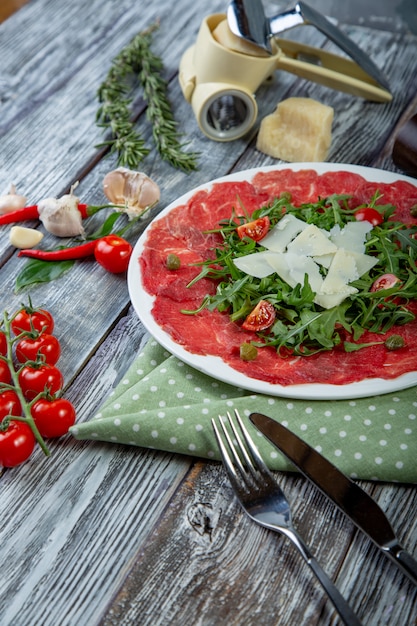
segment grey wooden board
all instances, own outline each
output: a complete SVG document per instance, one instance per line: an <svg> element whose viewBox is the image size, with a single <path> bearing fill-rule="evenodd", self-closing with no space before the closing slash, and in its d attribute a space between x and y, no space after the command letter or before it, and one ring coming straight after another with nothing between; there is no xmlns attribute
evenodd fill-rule
<svg viewBox="0 0 417 626"><path fill-rule="evenodd" d="M2 552L0 619L1 625L131 623L156 624L155 607L161 607L160 624L198 624L249 623L330 624L335 616L297 555L280 537L256 529L243 518L217 465L126 446L80 442L68 439L51 444L52 457L46 460L38 450L26 466L1 472L1 540ZM103 137L94 122L97 89L116 53L138 32L159 17L161 26L154 39L154 50L162 56L179 125L192 150L201 152L199 171L186 175L162 162L154 150L143 163L143 170L160 184L163 198L151 217L184 192L228 172L275 163L254 149L256 126L248 137L226 145L209 142L200 134L188 104L183 99L176 77L180 55L194 41L201 20L207 12L224 11L223 2L211 2L209 8L186 2L149 4L126 2L34 0L0 27L0 190L13 181L34 202L43 197L62 194L78 178L80 199L95 205L103 202L102 179L115 165L114 157L100 158L95 147ZM80 263L60 281L30 290L33 301L52 309L63 350L60 366L66 379L66 395L77 405L79 421L90 418L133 360L145 332L132 309L124 277L109 275L89 261ZM258 92L260 118L288 95L308 95L335 107L331 160L396 169L390 160L393 129L416 104L417 39L350 26L346 28L386 71L396 98L387 106L368 103L280 73ZM415 590L350 524L298 477L284 476L281 481L293 500L300 528L367 624L410 623L415 619ZM413 550L417 535L414 488L388 485L366 486L380 500L407 545ZM28 294L14 294L14 282L23 263L8 244L6 228L0 240L2 309L13 311ZM306 29L296 36L334 50L320 35ZM137 124L151 143L149 126L143 114ZM150 219L146 219L131 235L135 239ZM382 113L374 118L367 114L377 108ZM258 603L257 592L269 609Z"/></svg>

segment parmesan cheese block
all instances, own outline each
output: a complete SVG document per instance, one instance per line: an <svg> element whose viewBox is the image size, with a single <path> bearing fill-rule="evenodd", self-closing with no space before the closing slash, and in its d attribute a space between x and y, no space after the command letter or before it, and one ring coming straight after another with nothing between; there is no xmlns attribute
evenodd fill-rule
<svg viewBox="0 0 417 626"><path fill-rule="evenodd" d="M292 97L279 103L274 113L265 117L261 123L257 140L257 149L270 156L290 162L318 162L326 160L331 143L331 130L334 114L333 108L309 98Z"/></svg>

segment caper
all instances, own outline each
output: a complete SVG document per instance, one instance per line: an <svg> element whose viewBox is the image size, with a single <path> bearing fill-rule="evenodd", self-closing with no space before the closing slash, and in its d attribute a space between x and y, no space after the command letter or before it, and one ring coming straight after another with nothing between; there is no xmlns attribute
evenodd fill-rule
<svg viewBox="0 0 417 626"><path fill-rule="evenodd" d="M292 198L292 194L289 192L281 192L280 197L281 200L284 200L288 202L291 202Z"/></svg>
<svg viewBox="0 0 417 626"><path fill-rule="evenodd" d="M405 346L405 340L399 335L392 335L386 339L384 343L385 343L385 347L389 350L394 350L402 348Z"/></svg>
<svg viewBox="0 0 417 626"><path fill-rule="evenodd" d="M166 261L166 265L167 269L172 270L177 270L180 268L181 264L180 258L176 255L172 253L171 253L167 255Z"/></svg>
<svg viewBox="0 0 417 626"><path fill-rule="evenodd" d="M417 203L410 208L410 213L413 218L417 218Z"/></svg>
<svg viewBox="0 0 417 626"><path fill-rule="evenodd" d="M253 360L257 357L258 351L256 347L253 344L244 342L240 346L240 358L245 361L249 361Z"/></svg>

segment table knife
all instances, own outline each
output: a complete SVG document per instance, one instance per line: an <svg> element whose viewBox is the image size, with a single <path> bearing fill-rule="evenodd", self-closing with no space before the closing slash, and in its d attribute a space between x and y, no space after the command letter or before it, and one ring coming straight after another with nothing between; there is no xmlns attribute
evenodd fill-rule
<svg viewBox="0 0 417 626"><path fill-rule="evenodd" d="M417 586L417 562L400 544L387 518L382 510L377 504L366 492L302 439L276 421L264 415L257 413L251 413L250 418L251 422L315 485L361 530L394 562L413 583Z"/></svg>

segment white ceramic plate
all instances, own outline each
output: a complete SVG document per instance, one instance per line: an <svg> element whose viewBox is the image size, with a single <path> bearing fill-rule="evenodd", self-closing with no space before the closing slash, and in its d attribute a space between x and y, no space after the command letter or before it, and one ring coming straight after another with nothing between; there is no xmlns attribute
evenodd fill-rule
<svg viewBox="0 0 417 626"><path fill-rule="evenodd" d="M390 393L413 386L417 384L417 371L408 373L392 380L376 379L366 379L362 381L345 385L313 384L282 386L251 378L233 369L218 357L197 355L187 351L173 340L155 321L152 315L153 298L142 288L142 279L138 259L142 254L147 234L146 230L135 245L128 271L128 286L131 300L137 314L150 334L165 348L184 362L216 379L256 393L300 399L324 400L331 399L350 399ZM279 165L242 171L209 182L190 191L171 204L158 215L156 220L165 216L178 205L183 205L200 189L210 189L213 183L228 181L250 181L260 171L267 171L291 168L295 171L311 168L321 174L331 171L347 171L361 175L370 182L383 182L390 183L402 179L416 185L417 181L411 178L383 170L344 164L314 163L296 163Z"/></svg>

